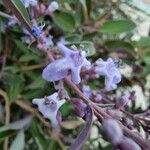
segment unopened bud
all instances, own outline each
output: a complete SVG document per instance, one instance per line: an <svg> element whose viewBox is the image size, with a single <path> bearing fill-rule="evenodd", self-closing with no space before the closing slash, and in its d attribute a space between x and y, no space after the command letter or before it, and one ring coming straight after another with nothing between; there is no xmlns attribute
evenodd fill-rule
<svg viewBox="0 0 150 150"><path fill-rule="evenodd" d="M58 3L54 1L50 3L48 7L48 11L51 12L52 12L56 11L59 7Z"/></svg>
<svg viewBox="0 0 150 150"><path fill-rule="evenodd" d="M122 138L122 139L117 146L117 148L121 149L122 150L141 150L140 146L131 139L126 137Z"/></svg>
<svg viewBox="0 0 150 150"><path fill-rule="evenodd" d="M117 122L118 121L116 121L112 119L104 119L102 123L102 133L105 139L109 142L115 145L119 143L123 136L122 130Z"/></svg>

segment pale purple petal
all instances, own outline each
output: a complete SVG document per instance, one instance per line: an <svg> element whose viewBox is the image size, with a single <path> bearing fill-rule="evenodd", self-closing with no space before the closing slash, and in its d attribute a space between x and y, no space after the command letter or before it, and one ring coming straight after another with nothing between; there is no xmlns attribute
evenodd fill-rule
<svg viewBox="0 0 150 150"><path fill-rule="evenodd" d="M56 11L59 7L58 3L56 1L52 1L49 5L48 7L48 11L51 12L52 12Z"/></svg>
<svg viewBox="0 0 150 150"><path fill-rule="evenodd" d="M117 88L117 84L121 81L121 75L118 69L113 60L114 59L108 58L107 61L103 61L102 59L97 60L95 64L96 64L95 69L96 74L100 76L103 75L101 76L105 76L105 89L109 91L112 90L116 89Z"/></svg>
<svg viewBox="0 0 150 150"><path fill-rule="evenodd" d="M43 70L42 75L43 79L47 81L54 82L52 81L57 81L64 78L66 75L67 77L68 72L69 68L68 70L68 65L67 65L68 63L66 59L59 59L61 60L57 60L51 63Z"/></svg>
<svg viewBox="0 0 150 150"><path fill-rule="evenodd" d="M71 79L75 84L79 84L81 80L80 75L80 73L81 67L74 67L71 71Z"/></svg>
<svg viewBox="0 0 150 150"><path fill-rule="evenodd" d="M71 50L62 44L63 43L58 42L57 45L57 46L61 53L65 56L70 55L71 53L75 53L73 52L75 51Z"/></svg>

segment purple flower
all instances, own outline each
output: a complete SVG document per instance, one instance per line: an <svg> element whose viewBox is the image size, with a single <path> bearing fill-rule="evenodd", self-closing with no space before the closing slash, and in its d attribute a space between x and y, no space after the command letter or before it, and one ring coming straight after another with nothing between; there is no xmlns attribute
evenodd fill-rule
<svg viewBox="0 0 150 150"><path fill-rule="evenodd" d="M38 105L38 109L43 115L43 116L51 121L52 127L56 127L58 124L59 120L57 119L59 115L58 112L60 111L58 111L61 106L65 103L65 100L64 99L60 100L58 96L58 93L55 92L55 93L47 97L43 98L36 98L32 100L32 103Z"/></svg>
<svg viewBox="0 0 150 150"><path fill-rule="evenodd" d="M37 2L38 4L37 0L22 0L22 2L27 9L30 5L33 6L37 6Z"/></svg>
<svg viewBox="0 0 150 150"><path fill-rule="evenodd" d="M58 3L56 1L52 1L49 5L48 7L48 11L51 12L52 12L56 11L59 7Z"/></svg>
<svg viewBox="0 0 150 150"><path fill-rule="evenodd" d="M108 58L107 61L103 61L102 59L98 59L96 62L95 71L97 75L100 75L105 76L105 86L106 90L111 91L109 90L113 90L117 88L117 84L121 81L121 75L116 64L115 63L112 58Z"/></svg>
<svg viewBox="0 0 150 150"><path fill-rule="evenodd" d="M69 72L70 70L71 72L71 79L75 84L79 84L81 80L80 75L80 71L83 66L91 65L90 64L90 62L86 59L84 51L74 51L68 48L62 44L60 43L57 44L57 45L60 51L64 57L62 59L56 60L48 65L43 71L42 75L43 79L44 79L51 82L56 81L57 81L64 78Z"/></svg>
<svg viewBox="0 0 150 150"><path fill-rule="evenodd" d="M60 43L64 45L68 44L69 42L63 37L62 36L59 40L59 44Z"/></svg>

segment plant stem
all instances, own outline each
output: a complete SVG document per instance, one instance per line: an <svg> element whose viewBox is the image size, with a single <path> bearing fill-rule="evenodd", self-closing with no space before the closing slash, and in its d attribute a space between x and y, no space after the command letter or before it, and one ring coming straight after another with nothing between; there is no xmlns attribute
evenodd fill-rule
<svg viewBox="0 0 150 150"><path fill-rule="evenodd" d="M17 20L17 18L7 14L1 11L0 12L0 16L4 17L4 18Z"/></svg>
<svg viewBox="0 0 150 150"><path fill-rule="evenodd" d="M5 101L5 113L6 115L5 120L5 124L8 125L10 121L10 102L8 97L5 91L4 91L0 89L0 95L3 96L3 97ZM8 150L9 139L7 136L4 141L3 148L4 150Z"/></svg>

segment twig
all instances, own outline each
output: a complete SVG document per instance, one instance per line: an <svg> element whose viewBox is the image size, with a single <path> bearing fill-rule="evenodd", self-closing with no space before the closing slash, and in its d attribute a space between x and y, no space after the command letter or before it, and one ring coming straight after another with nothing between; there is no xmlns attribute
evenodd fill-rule
<svg viewBox="0 0 150 150"><path fill-rule="evenodd" d="M44 67L46 65L44 64L37 64L39 65L35 65L25 66L21 66L21 70L27 71L28 70L38 69Z"/></svg>
<svg viewBox="0 0 150 150"><path fill-rule="evenodd" d="M4 18L17 20L17 18L7 14L1 11L0 12L0 16L4 17Z"/></svg>
<svg viewBox="0 0 150 150"><path fill-rule="evenodd" d="M8 97L5 91L4 91L0 89L0 95L3 96L3 97L5 101L5 113L6 115L5 120L5 124L8 125L10 121L10 102ZM8 150L9 139L7 136L4 141L3 149L6 150Z"/></svg>

